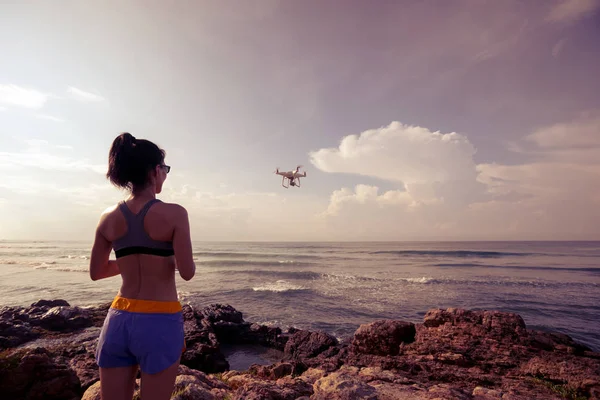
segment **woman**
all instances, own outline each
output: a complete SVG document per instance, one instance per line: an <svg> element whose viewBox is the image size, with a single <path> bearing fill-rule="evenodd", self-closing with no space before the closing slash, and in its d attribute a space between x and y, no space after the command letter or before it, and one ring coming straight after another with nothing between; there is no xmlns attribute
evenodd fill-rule
<svg viewBox="0 0 600 400"><path fill-rule="evenodd" d="M95 359L99 366L102 398L113 400L132 400L138 367L141 371L141 395L143 400L165 400L170 398L184 345L183 319L175 282L175 268L184 280L190 280L195 273L188 216L186 211L181 205L164 203L155 198L160 193L170 167L164 164L165 152L152 142L134 138L130 133L123 133L114 140L110 149L107 177L113 184L131 192L129 198L106 210L101 216L97 227L90 260L90 276L93 281L121 274L122 285L109 310L99 338ZM110 252L115 249L116 260L109 260Z"/></svg>

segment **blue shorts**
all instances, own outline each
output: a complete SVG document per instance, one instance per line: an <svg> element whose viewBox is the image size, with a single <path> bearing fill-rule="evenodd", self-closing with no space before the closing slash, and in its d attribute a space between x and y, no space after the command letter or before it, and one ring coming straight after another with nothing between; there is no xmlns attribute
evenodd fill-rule
<svg viewBox="0 0 600 400"><path fill-rule="evenodd" d="M114 300L105 319L100 335L96 352L96 362L100 368L109 368L139 365L143 373L153 374L160 372L174 364L180 357L185 348L183 319L180 302L163 302L123 298L117 296Z"/></svg>

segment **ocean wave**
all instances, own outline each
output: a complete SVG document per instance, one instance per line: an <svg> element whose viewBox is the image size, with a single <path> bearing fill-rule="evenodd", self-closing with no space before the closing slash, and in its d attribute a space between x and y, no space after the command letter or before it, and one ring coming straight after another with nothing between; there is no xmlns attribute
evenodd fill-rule
<svg viewBox="0 0 600 400"><path fill-rule="evenodd" d="M274 266L280 266L289 264L296 266L303 266L314 265L313 263L301 262L296 261L292 260L275 260L271 261L265 260L235 260L223 259L221 260L201 260L197 261L198 265L203 266L244 266L242 265L261 266L267 267Z"/></svg>
<svg viewBox="0 0 600 400"><path fill-rule="evenodd" d="M60 266L56 267L50 267L46 269L49 270L54 271L69 272L87 272L90 270L86 267L63 266Z"/></svg>
<svg viewBox="0 0 600 400"><path fill-rule="evenodd" d="M38 246L26 246L4 245L0 245L0 248L11 249L21 250L24 249L55 249L60 248L57 246L50 246L46 245Z"/></svg>
<svg viewBox="0 0 600 400"><path fill-rule="evenodd" d="M219 252L211 251L194 251L192 256L203 257L211 257L215 258L219 257L232 258L269 258L267 259L276 258L288 258L311 259L320 258L319 256L315 255L283 253L253 252L229 252L223 251Z"/></svg>
<svg viewBox="0 0 600 400"><path fill-rule="evenodd" d="M55 261L50 261L46 262L33 262L29 264L32 265L34 269L47 269L53 265L57 264L56 263Z"/></svg>
<svg viewBox="0 0 600 400"><path fill-rule="evenodd" d="M346 274L325 273L321 273L318 278L320 278L332 281L355 282L380 281L383 279L369 277Z"/></svg>
<svg viewBox="0 0 600 400"><path fill-rule="evenodd" d="M449 267L466 268L473 267L490 268L505 269L528 270L558 271L570 271L585 272L600 273L600 268L588 267L560 267L538 266L519 266L511 265L507 266L495 265L476 263L440 263L438 264L433 264L433 266L440 267Z"/></svg>
<svg viewBox="0 0 600 400"><path fill-rule="evenodd" d="M279 280L273 283L267 283L263 285L251 288L254 291L261 291L280 292L297 291L302 290L306 290L306 288L302 286L293 284L291 282L284 280Z"/></svg>
<svg viewBox="0 0 600 400"><path fill-rule="evenodd" d="M187 291L183 291L179 290L178 292L177 290L178 299L181 301L187 301L192 295L192 293Z"/></svg>
<svg viewBox="0 0 600 400"><path fill-rule="evenodd" d="M383 250L378 251L372 251L367 254L384 254L404 256L439 256L444 257L467 258L497 258L504 257L527 256L537 255L534 253L520 253L512 252L490 251L480 251L458 250Z"/></svg>
<svg viewBox="0 0 600 400"><path fill-rule="evenodd" d="M323 275L320 273L309 271L278 270L229 270L225 271L216 271L213 273L219 273L224 272L228 275L247 275L263 277L285 278L289 279L312 280L320 278Z"/></svg>
<svg viewBox="0 0 600 400"><path fill-rule="evenodd" d="M429 277L421 277L419 278L397 278L397 280L404 281L409 283L420 284L426 284L431 282L435 280L434 279Z"/></svg>

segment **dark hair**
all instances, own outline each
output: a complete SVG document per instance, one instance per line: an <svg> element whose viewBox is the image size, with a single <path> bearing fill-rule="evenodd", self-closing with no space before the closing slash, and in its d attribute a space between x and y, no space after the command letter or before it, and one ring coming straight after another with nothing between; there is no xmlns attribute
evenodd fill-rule
<svg viewBox="0 0 600 400"><path fill-rule="evenodd" d="M166 152L150 141L142 139L137 139L129 133L125 132L116 137L113 142L109 152L109 156L108 171L106 176L115 186L135 191L142 189L147 186L150 171L163 163Z"/></svg>

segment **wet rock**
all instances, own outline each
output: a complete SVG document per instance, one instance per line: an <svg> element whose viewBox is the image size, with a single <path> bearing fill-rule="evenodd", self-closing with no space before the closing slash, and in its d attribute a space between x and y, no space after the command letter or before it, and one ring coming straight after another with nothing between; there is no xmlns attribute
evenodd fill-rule
<svg viewBox="0 0 600 400"><path fill-rule="evenodd" d="M55 307L59 307L63 306L66 307L70 307L70 304L65 300L60 299L52 300L47 300L41 299L36 302L31 304L31 307L46 307L50 308Z"/></svg>
<svg viewBox="0 0 600 400"><path fill-rule="evenodd" d="M0 320L0 350L11 348L35 339L40 336L40 332L33 327L29 323L14 319L8 320Z"/></svg>
<svg viewBox="0 0 600 400"><path fill-rule="evenodd" d="M60 306L51 308L38 319L32 320L31 322L45 329L53 331L59 331L66 332L78 330L92 326L92 318L86 311L78 307Z"/></svg>
<svg viewBox="0 0 600 400"><path fill-rule="evenodd" d="M207 319L210 323L218 322L222 322L243 323L242 313L236 310L232 306L228 305L218 304L213 304L202 309L201 314L203 318Z"/></svg>

